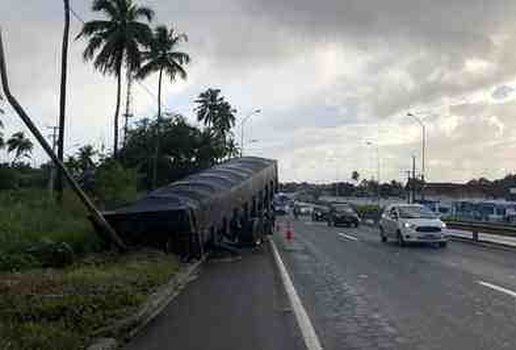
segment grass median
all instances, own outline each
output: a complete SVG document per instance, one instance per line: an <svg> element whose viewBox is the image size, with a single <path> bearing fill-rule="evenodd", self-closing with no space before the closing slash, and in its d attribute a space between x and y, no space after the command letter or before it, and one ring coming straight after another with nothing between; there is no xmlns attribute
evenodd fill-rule
<svg viewBox="0 0 516 350"><path fill-rule="evenodd" d="M107 251L106 246L96 235L81 203L70 193L65 193L63 206L56 204L44 189L0 190L0 350L35 349L46 350L82 349L95 337L112 335L109 329L114 323L131 315L143 305L151 294L171 279L180 267L176 257L149 250L120 255Z"/></svg>
<svg viewBox="0 0 516 350"><path fill-rule="evenodd" d="M123 319L136 311L158 287L166 283L178 270L179 265L176 257L153 251L147 251L122 255L97 254L86 257L72 266L62 269L41 269L19 273L0 273L0 349L6 350L13 349L83 349L95 336L107 336L111 334L98 334L99 330L108 328L117 320Z"/></svg>

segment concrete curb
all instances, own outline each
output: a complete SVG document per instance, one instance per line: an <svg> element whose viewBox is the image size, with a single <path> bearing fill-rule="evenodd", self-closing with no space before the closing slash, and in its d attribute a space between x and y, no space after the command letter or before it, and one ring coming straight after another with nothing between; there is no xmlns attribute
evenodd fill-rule
<svg viewBox="0 0 516 350"><path fill-rule="evenodd" d="M91 345L87 347L87 350L110 350L117 349L134 337L159 314L172 300L176 298L188 283L195 279L195 275L197 274L206 258L203 258L181 270L171 278L167 284L161 287L155 292L148 297L147 301L140 309L130 316L117 322L112 326L98 330L94 333L98 336Z"/></svg>

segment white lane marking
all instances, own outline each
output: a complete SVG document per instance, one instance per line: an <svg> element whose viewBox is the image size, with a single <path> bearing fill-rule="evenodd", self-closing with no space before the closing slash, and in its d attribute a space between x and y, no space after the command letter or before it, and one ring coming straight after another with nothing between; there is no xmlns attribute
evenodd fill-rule
<svg viewBox="0 0 516 350"><path fill-rule="evenodd" d="M486 287L500 292L505 293L511 296L516 298L516 292L499 286L487 282L481 281L476 281L481 285Z"/></svg>
<svg viewBox="0 0 516 350"><path fill-rule="evenodd" d="M355 241L359 240L358 239L357 237L349 235L342 233L338 233L338 236L349 239Z"/></svg>
<svg viewBox="0 0 516 350"><path fill-rule="evenodd" d="M272 248L274 257L280 273L283 284L288 296L291 305L295 313L296 319L301 331L305 345L308 350L322 350L321 344L313 326L307 313L290 278L285 266L280 256L273 240L269 237L269 242Z"/></svg>

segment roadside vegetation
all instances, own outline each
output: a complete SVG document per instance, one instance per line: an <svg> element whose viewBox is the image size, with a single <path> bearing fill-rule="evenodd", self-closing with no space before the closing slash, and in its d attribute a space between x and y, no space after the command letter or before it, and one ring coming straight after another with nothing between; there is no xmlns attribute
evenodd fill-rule
<svg viewBox="0 0 516 350"><path fill-rule="evenodd" d="M91 255L64 269L36 270L22 274L16 273L0 273L0 349L39 349L43 350L66 349L84 349L95 337L107 337L116 335L112 326L132 314L147 301L148 296L168 281L178 270L179 265L175 257L152 251L142 251L121 256L106 253Z"/></svg>
<svg viewBox="0 0 516 350"><path fill-rule="evenodd" d="M82 206L70 193L66 192L63 206L56 204L54 200L48 196L48 192L42 189L28 188L30 189L17 189L0 191L0 271L20 271L38 267L61 267L73 263L75 256L88 252L102 250L103 244L95 234Z"/></svg>
<svg viewBox="0 0 516 350"><path fill-rule="evenodd" d="M184 50L188 37L172 25L154 24L154 9L142 6L135 0L92 0L91 5L92 20L84 21L68 0L63 0L65 17L61 57L61 76L58 138L54 140L58 155L75 179L100 210L109 210L125 205L151 190L235 156L239 153L233 132L237 113L219 89L209 88L201 92L192 103L193 116L200 123L193 125L185 116L172 112L162 91L165 84L186 78L191 56ZM124 254L111 252L109 243L96 233L84 208L51 162L40 164L31 157L36 146L26 131L18 131L5 139L0 121L0 156L3 162L0 166L0 349L82 349L93 337L110 335L106 327L138 309L159 286L164 284L177 272L179 265L175 257L160 252L143 250ZM113 143L111 149L99 148L87 144L81 145L73 151L65 149L66 109L66 72L74 69L67 62L69 36L84 45L83 59L103 75L114 80L117 92L114 104ZM133 84L151 78L157 91L156 113L149 115L133 115L130 106ZM125 114L132 116L131 122L122 127L119 118L125 101ZM7 107L0 91L0 115L15 112ZM79 32L70 32L70 19L80 21L82 26Z"/></svg>

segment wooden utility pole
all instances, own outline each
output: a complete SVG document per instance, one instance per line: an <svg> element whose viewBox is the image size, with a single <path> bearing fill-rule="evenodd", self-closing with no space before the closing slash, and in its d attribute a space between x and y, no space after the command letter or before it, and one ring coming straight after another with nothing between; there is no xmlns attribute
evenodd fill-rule
<svg viewBox="0 0 516 350"><path fill-rule="evenodd" d="M67 65L68 55L69 32L70 22L70 7L69 0L64 0L64 26L61 57L61 71L60 94L59 124L59 135L57 145L57 157L62 164L64 160L64 136L65 122L66 100ZM58 168L57 184L56 182L57 192L57 198L59 202L62 202L63 185L63 174Z"/></svg>

